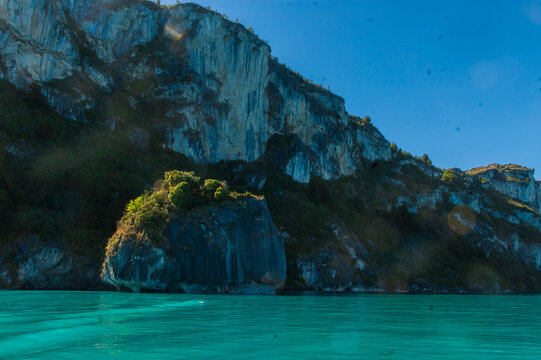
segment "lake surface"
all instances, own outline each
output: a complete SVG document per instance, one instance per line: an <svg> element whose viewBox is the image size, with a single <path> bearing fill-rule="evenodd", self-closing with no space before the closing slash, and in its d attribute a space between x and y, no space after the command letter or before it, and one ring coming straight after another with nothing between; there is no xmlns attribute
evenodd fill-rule
<svg viewBox="0 0 541 360"><path fill-rule="evenodd" d="M191 359L463 359L541 359L541 296L363 295L335 296L223 296L121 293L107 292L66 292L0 291L0 359Z"/></svg>

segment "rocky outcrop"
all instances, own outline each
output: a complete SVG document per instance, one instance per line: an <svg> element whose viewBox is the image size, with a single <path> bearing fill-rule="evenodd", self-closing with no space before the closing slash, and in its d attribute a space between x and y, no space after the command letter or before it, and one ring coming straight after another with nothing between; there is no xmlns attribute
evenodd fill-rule
<svg viewBox="0 0 541 360"><path fill-rule="evenodd" d="M19 86L39 85L51 104L64 115L80 121L85 121L87 111L96 107L100 93L110 93L114 88L131 95L130 106L136 111L140 102L163 108L165 113L151 120L164 133L166 146L199 162L214 163L223 160L257 160L265 154L267 141L274 135L295 136L302 146L288 156L282 170L299 182L308 182L313 174L328 179L353 174L366 161L388 160L390 156L389 144L373 126L360 126L357 119L348 115L342 98L292 72L271 56L270 47L241 25L227 20L220 15L194 4L181 4L165 9L147 1L97 0L65 0L54 2L43 0L2 0L0 6L0 54L4 70L0 76Z"/></svg>
<svg viewBox="0 0 541 360"><path fill-rule="evenodd" d="M32 289L36 290L47 289L51 290L66 289L77 290L106 288L99 281L99 264L85 257L76 255L61 244L49 243L44 243L36 236L28 235L21 238L2 251L0 258L0 288L17 289Z"/></svg>
<svg viewBox="0 0 541 360"><path fill-rule="evenodd" d="M534 177L534 169L530 169L525 167L513 164L502 165L496 164L490 164L490 165L473 169L466 172L468 174L480 180L486 188L491 188L520 202L530 206L538 212L541 210L541 187L540 182L536 181Z"/></svg>
<svg viewBox="0 0 541 360"><path fill-rule="evenodd" d="M381 289L367 284L366 279L370 279L373 284L375 282L374 277L377 277L377 270L371 265L367 264L368 251L355 234L350 231L342 222L335 222L331 225L336 242L331 240L328 246L313 249L309 254L300 255L296 262L296 270L302 280L297 286L310 290L339 292L346 291L362 292L365 291L382 291Z"/></svg>
<svg viewBox="0 0 541 360"><path fill-rule="evenodd" d="M101 278L105 282L119 288L128 288L134 291L165 291L195 293L232 293L271 294L282 286L286 276L285 255L283 241L271 218L264 200L248 199L232 204L210 208L187 215L180 215L173 218L162 232L164 239L163 244L155 244L137 240L132 236L125 236L119 233L112 238L102 270Z"/></svg>

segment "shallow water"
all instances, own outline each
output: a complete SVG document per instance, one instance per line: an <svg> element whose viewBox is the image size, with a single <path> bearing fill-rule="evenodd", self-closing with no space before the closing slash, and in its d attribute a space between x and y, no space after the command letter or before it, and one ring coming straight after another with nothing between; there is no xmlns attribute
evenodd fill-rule
<svg viewBox="0 0 541 360"><path fill-rule="evenodd" d="M0 359L177 359L181 358L200 359L228 358L235 359L472 359L541 359L541 296L447 296L441 295L405 296L367 295L335 296L221 296L119 293L109 292L48 292L2 291L0 295Z"/></svg>

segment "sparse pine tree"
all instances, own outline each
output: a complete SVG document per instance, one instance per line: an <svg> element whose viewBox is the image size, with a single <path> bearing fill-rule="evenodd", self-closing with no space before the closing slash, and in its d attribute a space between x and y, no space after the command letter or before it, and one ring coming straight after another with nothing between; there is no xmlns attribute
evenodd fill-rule
<svg viewBox="0 0 541 360"><path fill-rule="evenodd" d="M432 165L432 161L431 160L427 154L423 154L423 157L422 155L421 160L430 165Z"/></svg>

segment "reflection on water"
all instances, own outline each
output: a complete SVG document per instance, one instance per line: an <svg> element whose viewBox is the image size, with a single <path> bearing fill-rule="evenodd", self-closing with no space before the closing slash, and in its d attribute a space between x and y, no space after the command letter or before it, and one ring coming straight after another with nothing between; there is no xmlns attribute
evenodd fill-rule
<svg viewBox="0 0 541 360"><path fill-rule="evenodd" d="M374 295L330 296L206 296L151 294L62 292L6 292L0 294L0 358L19 359L105 359L114 358L145 359L214 358L237 359L314 359L539 359L541 355L541 328L541 296L396 296Z"/></svg>

